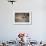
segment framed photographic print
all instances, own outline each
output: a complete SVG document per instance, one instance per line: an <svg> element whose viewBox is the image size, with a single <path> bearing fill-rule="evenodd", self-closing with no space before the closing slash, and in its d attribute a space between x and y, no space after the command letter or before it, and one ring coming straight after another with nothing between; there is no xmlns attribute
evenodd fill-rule
<svg viewBox="0 0 46 46"><path fill-rule="evenodd" d="M14 21L13 19L14 23L15 24L32 24L32 12L26 11L16 11L14 15Z"/></svg>

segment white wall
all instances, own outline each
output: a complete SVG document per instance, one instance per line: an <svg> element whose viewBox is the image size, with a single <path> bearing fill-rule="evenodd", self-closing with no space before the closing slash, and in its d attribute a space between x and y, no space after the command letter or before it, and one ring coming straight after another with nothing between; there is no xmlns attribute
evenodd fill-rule
<svg viewBox="0 0 46 46"><path fill-rule="evenodd" d="M46 36L45 38L46 32L46 12L45 14L46 11L45 6L46 8L45 4L46 6L45 2L46 4L45 0L17 0L16 3L14 3L13 7L12 4L7 2L7 0L0 0L0 40L9 40L13 39L13 40L18 36L16 35L20 32L26 32L30 34L31 34L31 38L34 40L40 41L41 40L46 40ZM14 11L16 11L17 10L30 10L28 11L32 10L32 25L14 25L12 21L14 19L12 17L14 13Z"/></svg>

